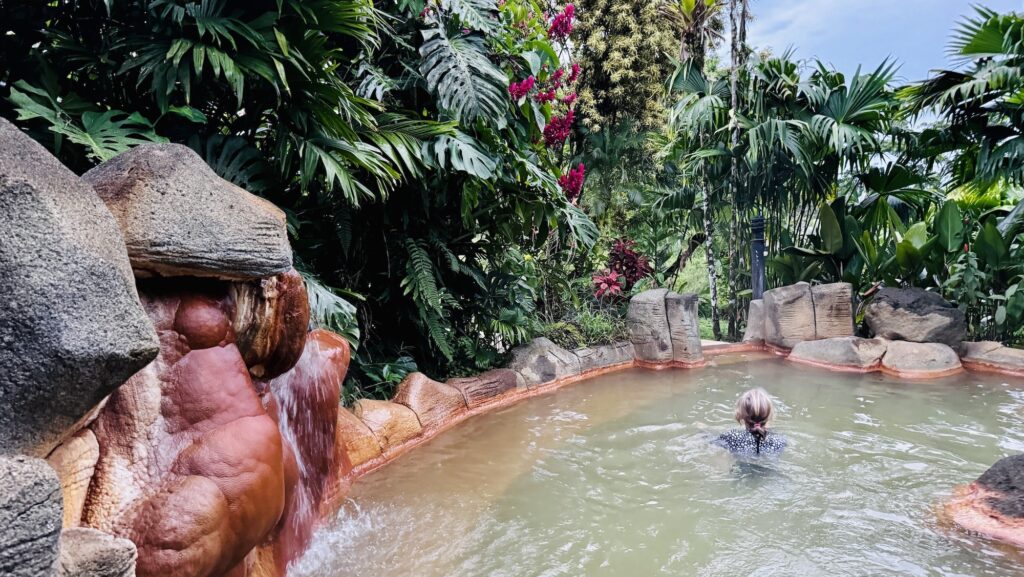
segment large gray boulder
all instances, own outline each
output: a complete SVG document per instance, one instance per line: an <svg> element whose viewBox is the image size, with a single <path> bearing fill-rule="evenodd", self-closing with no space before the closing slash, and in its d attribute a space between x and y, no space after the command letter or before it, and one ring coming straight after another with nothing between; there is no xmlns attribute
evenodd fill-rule
<svg viewBox="0 0 1024 577"><path fill-rule="evenodd" d="M23 453L42 457L49 453L97 403L157 356L157 336L139 301L121 233L116 222L94 191L37 143L8 122L0 118L0 240L0 449L0 453Z"/></svg>
<svg viewBox="0 0 1024 577"><path fill-rule="evenodd" d="M961 362L956 352L949 346L939 343L920 343L901 341L888 341L886 352L882 359L882 367L889 372L905 377L925 377L942 376L959 372L962 368Z"/></svg>
<svg viewBox="0 0 1024 577"><path fill-rule="evenodd" d="M869 370L877 368L887 349L886 341L879 339L865 339L857 337L839 337L827 339L801 342L796 344L788 356L789 360L815 365L863 370Z"/></svg>
<svg viewBox="0 0 1024 577"><path fill-rule="evenodd" d="M62 514L61 491L57 475L45 461L25 456L0 457L0 575L7 577L48 577L53 575L57 564Z"/></svg>
<svg viewBox="0 0 1024 577"><path fill-rule="evenodd" d="M765 292L763 300L764 316L764 339L767 344L789 350L799 342L849 336L853 336L852 286L847 283L838 283L814 286L802 282L797 284L777 288Z"/></svg>
<svg viewBox="0 0 1024 577"><path fill-rule="evenodd" d="M582 370L579 358L572 352L560 347L546 338L538 338L525 345L515 348L512 353L512 359L508 367L522 377L524 384L528 387L535 386L581 374Z"/></svg>
<svg viewBox="0 0 1024 577"><path fill-rule="evenodd" d="M824 339L854 336L853 286L848 283L830 283L832 284L816 285L811 288L812 298L814 304L815 334L816 339Z"/></svg>
<svg viewBox="0 0 1024 577"><path fill-rule="evenodd" d="M765 328L764 301L760 299L751 300L748 311L747 324L743 339L744 343L764 341L765 337Z"/></svg>
<svg viewBox="0 0 1024 577"><path fill-rule="evenodd" d="M673 361L681 363L698 363L703 361L703 357L698 316L698 296L692 293L682 294L670 292L665 297L665 309L668 322L673 353Z"/></svg>
<svg viewBox="0 0 1024 577"><path fill-rule="evenodd" d="M794 347L798 342L816 340L814 313L814 306L809 283L796 283L798 284L776 288L765 292L763 296L764 308L764 339L767 344L788 349Z"/></svg>
<svg viewBox="0 0 1024 577"><path fill-rule="evenodd" d="M673 360L673 344L666 309L666 301L667 289L652 289L633 296L627 308L627 322L636 358L642 361L654 363L667 363Z"/></svg>
<svg viewBox="0 0 1024 577"><path fill-rule="evenodd" d="M874 336L891 340L898 340L923 343L934 342L942 343L955 348L967 337L967 327L964 313L943 299L939 294L918 288L885 288L880 290L865 308L865 321Z"/></svg>
<svg viewBox="0 0 1024 577"><path fill-rule="evenodd" d="M285 213L270 202L255 196L221 178L190 148L174 144L143 144L88 171L82 178L93 186L120 224L133 268L141 276L151 275L170 276L182 275L240 279L268 277L284 273L292 268L292 253L287 240Z"/></svg>
<svg viewBox="0 0 1024 577"><path fill-rule="evenodd" d="M63 531L60 536L60 550L57 577L135 577L136 571L137 550L135 544L128 539L118 538L98 530L87 528L71 528Z"/></svg>

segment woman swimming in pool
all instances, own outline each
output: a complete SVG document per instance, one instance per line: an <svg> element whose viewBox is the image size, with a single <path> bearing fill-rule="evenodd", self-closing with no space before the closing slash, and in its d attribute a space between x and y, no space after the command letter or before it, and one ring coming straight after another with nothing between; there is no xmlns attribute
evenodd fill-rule
<svg viewBox="0 0 1024 577"><path fill-rule="evenodd" d="M788 445L785 437L768 431L767 425L773 414L773 404L765 389L757 388L744 392L736 403L735 419L745 426L744 430L731 430L721 435L713 442L736 454L749 455L777 455Z"/></svg>

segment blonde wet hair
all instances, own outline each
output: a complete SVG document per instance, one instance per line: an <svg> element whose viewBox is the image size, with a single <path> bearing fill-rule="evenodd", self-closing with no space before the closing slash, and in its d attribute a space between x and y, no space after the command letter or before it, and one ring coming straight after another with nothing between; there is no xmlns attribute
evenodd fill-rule
<svg viewBox="0 0 1024 577"><path fill-rule="evenodd" d="M769 395L763 388L755 388L747 391L741 395L736 404L735 411L735 419L740 423L744 424L756 421L766 425L771 418L774 411L773 404Z"/></svg>

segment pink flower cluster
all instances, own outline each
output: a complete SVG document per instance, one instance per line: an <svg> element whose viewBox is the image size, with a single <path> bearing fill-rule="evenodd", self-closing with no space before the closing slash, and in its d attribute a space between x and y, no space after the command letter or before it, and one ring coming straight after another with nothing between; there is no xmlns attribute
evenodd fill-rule
<svg viewBox="0 0 1024 577"><path fill-rule="evenodd" d="M534 96L535 101L542 104L555 101L557 98L555 89L551 89L551 90L539 92Z"/></svg>
<svg viewBox="0 0 1024 577"><path fill-rule="evenodd" d="M526 96L533 88L535 84L535 79L532 75L527 78L519 82L510 83L509 87L509 91L513 99L517 101Z"/></svg>
<svg viewBox="0 0 1024 577"><path fill-rule="evenodd" d="M568 81L570 84L575 83L579 76L581 72L581 66L577 63L574 62L571 67L570 75Z"/></svg>
<svg viewBox="0 0 1024 577"><path fill-rule="evenodd" d="M553 40L564 41L569 37L573 29L574 9L574 5L569 3L563 11L555 16L549 28L548 33L549 38Z"/></svg>
<svg viewBox="0 0 1024 577"><path fill-rule="evenodd" d="M592 276L592 280L595 290L594 297L598 299L613 298L621 297L624 289L623 281L623 277L616 272L605 270Z"/></svg>
<svg viewBox="0 0 1024 577"><path fill-rule="evenodd" d="M574 112L571 108L564 116L553 116L544 129L543 132L545 143L548 147L561 146L565 142L569 135L574 121Z"/></svg>
<svg viewBox="0 0 1024 577"><path fill-rule="evenodd" d="M559 177L559 183L567 199L571 203L575 203L581 194L585 176L585 165L581 162L576 169L570 168L567 173Z"/></svg>

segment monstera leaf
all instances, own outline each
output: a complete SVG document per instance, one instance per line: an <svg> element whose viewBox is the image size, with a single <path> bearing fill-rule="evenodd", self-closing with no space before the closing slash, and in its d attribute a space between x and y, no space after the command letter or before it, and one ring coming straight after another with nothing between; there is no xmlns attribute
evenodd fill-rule
<svg viewBox="0 0 1024 577"><path fill-rule="evenodd" d="M420 72L426 80L428 89L437 96L439 105L461 122L471 123L481 117L500 124L504 119L508 100L508 81L506 75L487 58L483 35L472 33L458 33L450 36L442 23L436 27L422 31L424 42L419 51L422 57Z"/></svg>

